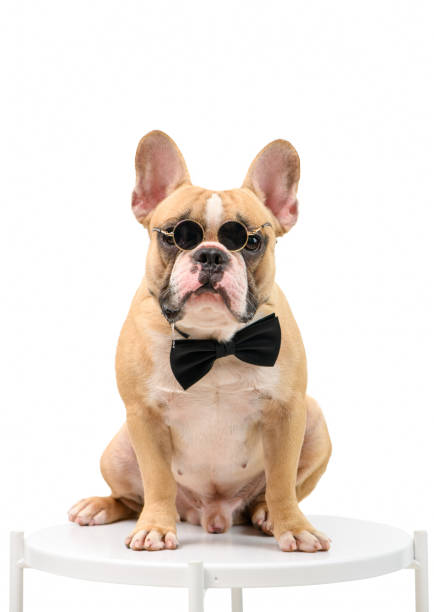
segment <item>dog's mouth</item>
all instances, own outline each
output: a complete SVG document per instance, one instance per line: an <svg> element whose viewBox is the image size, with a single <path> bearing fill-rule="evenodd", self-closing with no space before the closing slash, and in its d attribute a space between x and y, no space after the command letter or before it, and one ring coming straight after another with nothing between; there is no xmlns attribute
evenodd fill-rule
<svg viewBox="0 0 434 612"><path fill-rule="evenodd" d="M186 293L180 303L177 307L173 307L171 299L160 299L160 305L163 314L170 323L174 323L183 318L186 304L188 302L196 303L208 301L215 303L217 302L224 303L229 310L231 310L228 298L223 289L217 289L212 286L211 283L205 283L195 290Z"/></svg>
<svg viewBox="0 0 434 612"><path fill-rule="evenodd" d="M226 306L229 311L231 311L230 303L227 295L224 289L220 288L216 289L210 284L206 283L191 293L187 298L184 303L188 302L188 303L196 306L204 306L202 307L211 306L215 307L222 306Z"/></svg>
<svg viewBox="0 0 434 612"><path fill-rule="evenodd" d="M216 309L226 308L236 321L244 323L250 321L256 311L258 304L253 292L249 291L245 309L243 313L237 312L232 308L231 300L225 287L220 285L221 275L207 274L200 278L200 286L193 290L186 292L179 301L173 293L169 282L161 292L159 298L160 306L162 313L169 323L173 324L181 320L186 313L186 307L190 305L196 307Z"/></svg>
<svg viewBox="0 0 434 612"><path fill-rule="evenodd" d="M172 293L169 286L164 289L160 295L159 301L162 312L166 319L171 323L175 323L184 317L185 311L185 307L187 302L194 304L204 303L205 304L209 302L215 305L219 303L225 305L229 311L233 314L230 305L230 301L223 287L214 287L211 277L207 277L196 290L187 292L179 303L175 306Z"/></svg>
<svg viewBox="0 0 434 612"><path fill-rule="evenodd" d="M199 296L205 294L211 294L218 295L221 293L219 290L215 289L211 283L211 281L207 281L197 289L194 292L190 293L189 297L194 296Z"/></svg>

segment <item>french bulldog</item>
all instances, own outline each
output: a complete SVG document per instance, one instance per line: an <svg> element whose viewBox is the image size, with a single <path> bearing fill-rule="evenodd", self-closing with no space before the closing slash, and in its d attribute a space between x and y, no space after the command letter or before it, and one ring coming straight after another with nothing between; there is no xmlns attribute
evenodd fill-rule
<svg viewBox="0 0 434 612"><path fill-rule="evenodd" d="M178 546L176 523L180 520L195 524L214 534L225 532L234 524L250 522L267 535L274 535L281 550L313 552L330 549L330 538L316 529L299 509L299 502L313 490L328 464L332 446L323 414L315 400L306 395L306 357L300 333L284 295L275 281L275 241L295 224L298 214L297 190L300 172L299 154L286 140L275 140L262 149L253 161L241 188L217 192L192 185L183 156L171 138L161 131L152 131L142 138L136 151L136 185L132 195L132 209L137 219L148 231L150 240L145 275L135 295L119 339L116 356L117 385L126 407L126 422L102 454L101 471L111 490L111 496L83 498L69 510L69 519L80 525L99 525L137 516L137 523L125 542L132 551L174 549ZM252 363L236 356L233 339L264 319L280 326L279 346L265 338L264 347L276 353L273 365ZM223 348L204 375L193 365L189 370L190 382L184 383L171 367L171 353L176 343L187 348L202 340ZM188 354L180 363L189 366Z"/></svg>

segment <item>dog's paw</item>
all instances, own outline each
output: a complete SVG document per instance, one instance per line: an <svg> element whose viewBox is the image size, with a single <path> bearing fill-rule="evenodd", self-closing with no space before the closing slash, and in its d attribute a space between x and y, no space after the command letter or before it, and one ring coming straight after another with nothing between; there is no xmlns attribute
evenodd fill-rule
<svg viewBox="0 0 434 612"><path fill-rule="evenodd" d="M293 531L286 531L278 537L278 544L280 549L285 552L291 552L295 551L310 552L325 551L329 550L331 541L328 536L316 530L309 530L305 529L297 532Z"/></svg>
<svg viewBox="0 0 434 612"><path fill-rule="evenodd" d="M266 503L265 502L257 505L253 510L251 517L251 521L254 527L258 528L267 535L273 535L273 527L271 519Z"/></svg>
<svg viewBox="0 0 434 612"><path fill-rule="evenodd" d="M126 538L125 542L126 546L133 550L139 551L142 550L155 551L165 549L176 549L179 543L175 532L167 530L159 530L154 528L149 530L145 529L141 529L135 530Z"/></svg>
<svg viewBox="0 0 434 612"><path fill-rule="evenodd" d="M101 525L134 516L134 512L128 508L121 502L111 497L89 497L81 500L71 507L68 513L69 520L82 526Z"/></svg>
<svg viewBox="0 0 434 612"><path fill-rule="evenodd" d="M313 552L329 550L331 541L328 536L314 528L299 509L289 506L288 507L278 508L279 516L278 520L273 520L273 533L278 543L280 550L287 552L299 551L312 553Z"/></svg>

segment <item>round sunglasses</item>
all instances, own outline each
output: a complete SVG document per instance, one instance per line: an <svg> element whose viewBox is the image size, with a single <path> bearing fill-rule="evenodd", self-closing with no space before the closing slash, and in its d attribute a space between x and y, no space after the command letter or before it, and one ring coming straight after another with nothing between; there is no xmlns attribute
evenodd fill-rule
<svg viewBox="0 0 434 612"><path fill-rule="evenodd" d="M271 227L271 223L267 222L250 231L243 223L236 221L227 221L220 226L217 235L219 242L225 246L228 250L234 252L239 251L245 248L252 251L256 251L260 249L262 242L262 237L259 233L261 229L267 226ZM153 231L160 233L167 244L174 246L183 251L191 250L197 247L204 239L204 230L201 224L196 221L186 219L179 221L171 230L165 230L161 228L153 228Z"/></svg>

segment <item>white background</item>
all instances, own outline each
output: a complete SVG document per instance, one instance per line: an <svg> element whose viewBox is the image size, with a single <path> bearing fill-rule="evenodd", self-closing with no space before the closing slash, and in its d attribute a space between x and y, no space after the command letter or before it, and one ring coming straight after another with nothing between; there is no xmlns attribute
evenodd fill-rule
<svg viewBox="0 0 434 612"><path fill-rule="evenodd" d="M72 2L3 2L1 12L2 101L1 122L1 347L1 581L1 609L6 609L7 530L28 529L65 521L67 508L80 497L107 492L98 467L99 455L125 417L116 389L113 362L118 333L144 269L147 238L130 211L136 143L147 130L162 129L172 136L184 152L194 184L215 189L239 186L255 153L273 138L289 138L301 156L300 214L297 226L277 245L278 277L300 325L308 355L310 391L323 405L334 445L332 461L317 489L303 504L305 512L344 515L390 523L409 530L433 527L432 454L434 325L433 320L433 80L432 6L428 2L404 1L325 2L310 0L230 2L97 2L76 0ZM87 583L27 571L25 611L162 610L186 609L185 592ZM412 610L412 572L403 573L345 585L245 592L246 610L272 610ZM207 595L208 610L217 612L229 605L228 592L213 591Z"/></svg>

